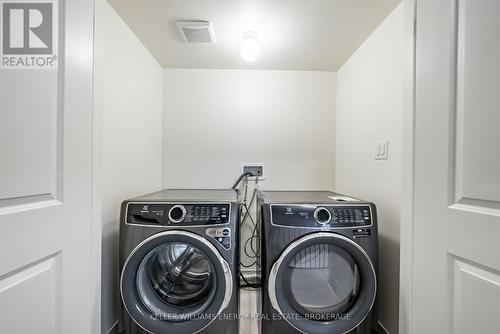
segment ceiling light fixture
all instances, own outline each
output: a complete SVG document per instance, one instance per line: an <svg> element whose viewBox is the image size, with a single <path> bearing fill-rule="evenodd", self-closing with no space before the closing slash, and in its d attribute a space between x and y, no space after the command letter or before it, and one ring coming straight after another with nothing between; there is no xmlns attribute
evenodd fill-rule
<svg viewBox="0 0 500 334"><path fill-rule="evenodd" d="M246 61L251 62L255 60L259 57L260 50L257 38L257 33L248 31L243 34L243 40L240 47L240 51L242 58Z"/></svg>

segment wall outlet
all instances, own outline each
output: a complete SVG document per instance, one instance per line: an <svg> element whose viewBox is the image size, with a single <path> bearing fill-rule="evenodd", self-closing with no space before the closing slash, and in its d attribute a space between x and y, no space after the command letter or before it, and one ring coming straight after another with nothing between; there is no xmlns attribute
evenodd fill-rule
<svg viewBox="0 0 500 334"><path fill-rule="evenodd" d="M376 143L375 160L387 160L388 158L388 140L384 140Z"/></svg>
<svg viewBox="0 0 500 334"><path fill-rule="evenodd" d="M259 180L263 180L264 176L263 172L264 164L258 163L245 163L247 164L243 164L243 173L251 173L251 175L248 179L254 179L257 175L259 178Z"/></svg>

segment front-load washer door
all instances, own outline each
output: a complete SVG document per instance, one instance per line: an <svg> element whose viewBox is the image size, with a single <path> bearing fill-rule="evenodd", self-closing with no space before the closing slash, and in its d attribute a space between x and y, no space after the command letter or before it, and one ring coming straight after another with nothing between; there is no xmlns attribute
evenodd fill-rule
<svg viewBox="0 0 500 334"><path fill-rule="evenodd" d="M272 267L268 282L268 291L271 303L275 310L279 312L280 318L285 320L298 331L309 334L344 333L348 332L360 324L370 312L375 300L376 290L376 275L372 262L364 250L358 245L347 237L331 232L316 232L304 236L291 243L282 253Z"/></svg>
<svg viewBox="0 0 500 334"><path fill-rule="evenodd" d="M194 233L183 231L166 231L154 235L145 240L134 249L126 261L121 274L120 290L124 306L134 321L145 330L151 333L195 333L203 329L216 319L227 306L231 298L232 290L232 275L229 265L222 257L218 250L206 239Z"/></svg>

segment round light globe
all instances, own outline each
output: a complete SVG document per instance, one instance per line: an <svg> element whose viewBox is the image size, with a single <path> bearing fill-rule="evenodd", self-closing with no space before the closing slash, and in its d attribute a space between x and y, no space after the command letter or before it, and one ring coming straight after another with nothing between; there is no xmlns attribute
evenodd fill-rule
<svg viewBox="0 0 500 334"><path fill-rule="evenodd" d="M243 35L243 40L240 47L240 51L242 58L246 61L250 62L255 60L259 57L260 51L259 45L257 39L257 35L254 33L248 32Z"/></svg>

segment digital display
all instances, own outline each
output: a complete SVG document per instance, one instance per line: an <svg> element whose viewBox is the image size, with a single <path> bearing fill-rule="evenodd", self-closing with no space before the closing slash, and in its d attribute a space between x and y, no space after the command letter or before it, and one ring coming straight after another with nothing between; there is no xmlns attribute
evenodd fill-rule
<svg viewBox="0 0 500 334"><path fill-rule="evenodd" d="M371 210L369 206L355 206L321 205L319 206L328 210L331 215L331 220L327 223L320 224L314 217L314 212L318 206L314 205L284 205L280 204L276 205L272 204L271 209L272 223L276 225L295 227L314 227L318 228L333 227L367 226L371 225Z"/></svg>
<svg viewBox="0 0 500 334"><path fill-rule="evenodd" d="M159 204L129 203L127 213L127 223L131 224L150 225L173 225L182 226L205 225L225 224L229 223L231 206L227 204ZM175 215L168 215L176 209Z"/></svg>

